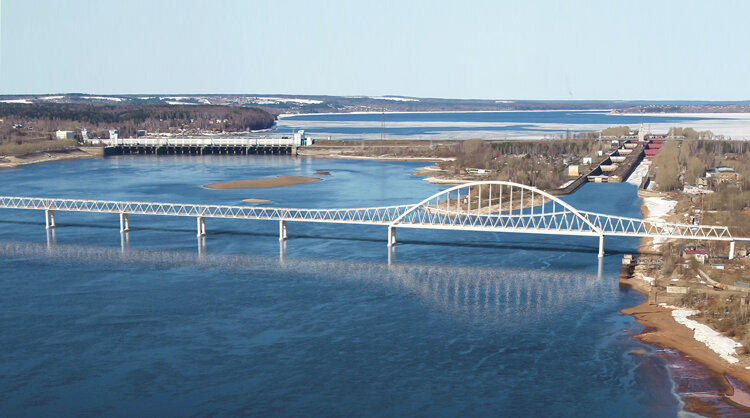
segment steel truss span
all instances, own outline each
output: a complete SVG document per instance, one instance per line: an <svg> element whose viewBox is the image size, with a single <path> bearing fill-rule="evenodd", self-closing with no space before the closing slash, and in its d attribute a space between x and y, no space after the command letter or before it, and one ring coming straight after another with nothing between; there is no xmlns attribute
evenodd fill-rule
<svg viewBox="0 0 750 418"><path fill-rule="evenodd" d="M733 237L726 226L695 225L650 221L578 210L557 197L536 188L516 183L497 181L485 181L462 184L439 192L415 204L375 207L328 209L276 208L170 203L15 197L0 197L0 208L44 210L47 228L55 228L54 211L120 214L120 231L129 231L129 215L152 215L194 217L198 218L198 236L205 236L205 218L220 218L266 220L280 221L280 240L286 240L286 221L382 225L388 227L388 246L395 245L395 228L416 228L590 236L599 238L599 256L603 256L604 236L645 237L702 240L730 241L730 259L733 255L734 241L750 241L750 239Z"/></svg>

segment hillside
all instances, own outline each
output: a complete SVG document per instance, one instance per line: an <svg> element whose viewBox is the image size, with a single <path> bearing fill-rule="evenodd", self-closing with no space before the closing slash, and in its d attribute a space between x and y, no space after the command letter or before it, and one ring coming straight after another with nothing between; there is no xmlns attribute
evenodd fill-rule
<svg viewBox="0 0 750 418"><path fill-rule="evenodd" d="M274 125L275 116L263 109L244 107L203 105L113 104L42 103L25 104L14 103L0 103L0 141L29 137L48 137L57 130L79 130L84 127L88 129L92 136L106 136L109 129L118 129L121 136L135 136L137 130L145 130L151 132L169 132L187 130L195 130L227 132L240 132L267 129Z"/></svg>

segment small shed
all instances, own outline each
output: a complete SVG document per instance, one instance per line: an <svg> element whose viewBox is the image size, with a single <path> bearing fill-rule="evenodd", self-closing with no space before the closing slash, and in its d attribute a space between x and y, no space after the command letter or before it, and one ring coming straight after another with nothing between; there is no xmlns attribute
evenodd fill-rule
<svg viewBox="0 0 750 418"><path fill-rule="evenodd" d="M56 133L56 138L59 139L72 139L76 136L74 131L69 131L57 130Z"/></svg>
<svg viewBox="0 0 750 418"><path fill-rule="evenodd" d="M693 258L700 262L700 263L705 264L708 258L708 254L706 250L694 249L687 249L683 251L683 258L688 259Z"/></svg>

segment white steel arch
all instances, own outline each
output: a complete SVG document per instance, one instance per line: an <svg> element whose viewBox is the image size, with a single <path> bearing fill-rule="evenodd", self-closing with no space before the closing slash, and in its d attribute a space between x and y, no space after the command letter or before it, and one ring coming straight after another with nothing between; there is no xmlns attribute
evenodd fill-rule
<svg viewBox="0 0 750 418"><path fill-rule="evenodd" d="M448 217L449 226L469 227L467 229L486 227L503 229L508 227L491 223L489 218L493 216L509 218L525 218L528 222L520 222L523 229L551 231L561 231L565 225L568 233L582 235L600 235L604 232L588 218L575 208L557 197L539 189L526 185L504 181L481 181L461 184L439 192L416 204L393 221L390 226L395 227L416 227L416 224L435 226L433 222L441 216ZM467 218L473 217L483 217L483 222L477 223ZM552 203L551 210L545 210ZM571 223L571 216L577 221ZM436 216L416 216L427 214ZM451 198L455 192L456 199ZM533 210L539 208L535 214Z"/></svg>

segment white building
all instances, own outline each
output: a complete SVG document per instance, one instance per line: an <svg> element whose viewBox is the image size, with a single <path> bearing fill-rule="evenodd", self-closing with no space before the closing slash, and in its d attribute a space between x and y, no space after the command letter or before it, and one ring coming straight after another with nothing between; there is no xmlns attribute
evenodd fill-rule
<svg viewBox="0 0 750 418"><path fill-rule="evenodd" d="M308 138L304 135L304 130L298 130L297 132L293 134L294 145L297 146L301 146L308 145L307 142Z"/></svg>
<svg viewBox="0 0 750 418"><path fill-rule="evenodd" d="M113 129L109 130L109 139L112 140L117 140L119 135L119 133L117 129Z"/></svg>
<svg viewBox="0 0 750 418"><path fill-rule="evenodd" d="M67 131L57 130L56 133L56 138L59 140L69 139L73 139L75 136L75 132L73 131Z"/></svg>

